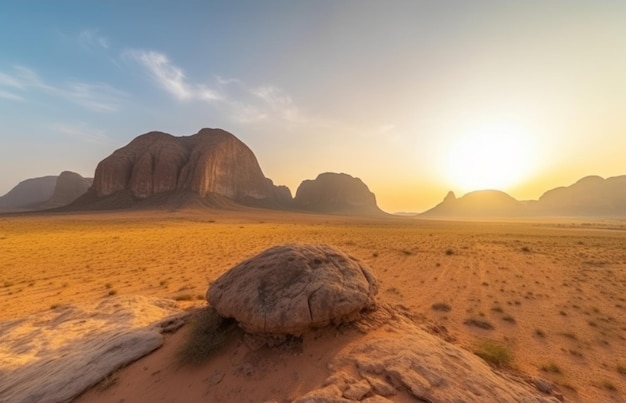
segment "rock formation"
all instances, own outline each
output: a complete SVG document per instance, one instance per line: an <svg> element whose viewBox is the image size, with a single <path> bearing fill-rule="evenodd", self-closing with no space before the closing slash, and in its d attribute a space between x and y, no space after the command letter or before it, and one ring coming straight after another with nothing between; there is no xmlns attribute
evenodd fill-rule
<svg viewBox="0 0 626 403"><path fill-rule="evenodd" d="M54 190L51 198L38 207L43 209L54 208L64 206L69 204L87 192L93 182L93 178L85 178L75 172L65 171L58 176Z"/></svg>
<svg viewBox="0 0 626 403"><path fill-rule="evenodd" d="M196 135L177 137L161 132L151 132L137 137L126 146L116 151L98 164L91 193L99 199L126 193L134 199L147 199L158 195L185 194L192 194L203 198L218 195L242 204L275 207L291 202L291 195L288 188L274 186L271 180L265 178L252 151L232 134L220 129L202 129Z"/></svg>
<svg viewBox="0 0 626 403"><path fill-rule="evenodd" d="M357 260L329 246L323 245L299 245L291 244L271 248L235 266L215 281L207 291L207 299L221 316L236 319L242 328L250 333L299 335L310 328L320 327L333 323L338 324L351 319L363 309L374 304L374 298L378 290L377 282L369 268Z"/></svg>
<svg viewBox="0 0 626 403"><path fill-rule="evenodd" d="M32 209L36 206L49 200L53 195L57 180L57 176L47 176L29 179L21 182L13 188L6 194L0 198L0 209L9 210Z"/></svg>
<svg viewBox="0 0 626 403"><path fill-rule="evenodd" d="M469 193L460 198L456 198L453 192L449 192L441 203L429 210L421 214L420 216L429 217L514 217L526 214L525 213L524 205L507 194L503 192L494 190L484 190Z"/></svg>
<svg viewBox="0 0 626 403"><path fill-rule="evenodd" d="M0 333L3 339L0 348L0 402L68 402L115 370L145 355L161 346L163 341L162 332L173 330L182 325L185 314L178 310L175 301L135 296L109 297L94 305L81 307L73 306L60 307L23 318L0 323Z"/></svg>
<svg viewBox="0 0 626 403"><path fill-rule="evenodd" d="M406 391L418 401L433 402L559 402L558 398L540 392L536 386L496 372L477 356L452 344L446 342L414 326L409 325L399 326L394 324L395 333L401 336L368 337L349 351L338 355L328 367L334 373L326 381L323 387L308 393L295 402L300 403L327 401L337 401L350 402L362 401L383 402L402 391Z"/></svg>
<svg viewBox="0 0 626 403"><path fill-rule="evenodd" d="M363 215L377 215L384 214L378 207L376 203L376 197L362 181L344 173L322 173L314 180L306 180L301 183L297 190L294 200L294 206L299 209L318 212Z"/></svg>
<svg viewBox="0 0 626 403"><path fill-rule="evenodd" d="M626 216L626 175L604 179L598 176L589 176L581 179L571 186L555 188L544 193L533 207L533 213L537 215L564 216Z"/></svg>

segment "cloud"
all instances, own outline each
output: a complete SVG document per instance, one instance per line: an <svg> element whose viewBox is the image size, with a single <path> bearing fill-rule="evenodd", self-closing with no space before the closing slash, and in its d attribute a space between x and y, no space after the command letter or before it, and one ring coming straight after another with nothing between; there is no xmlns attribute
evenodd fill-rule
<svg viewBox="0 0 626 403"><path fill-rule="evenodd" d="M97 29L87 29L80 32L78 36L78 40L79 44L85 48L90 50L99 48L109 49L109 42L107 38L99 34Z"/></svg>
<svg viewBox="0 0 626 403"><path fill-rule="evenodd" d="M112 142L112 139L106 135L104 131L91 128L86 124L81 122L79 123L58 123L52 125L52 129L59 134L82 141L98 144L107 144Z"/></svg>
<svg viewBox="0 0 626 403"><path fill-rule="evenodd" d="M17 101L22 101L25 99L20 96L10 92L0 89L0 98Z"/></svg>
<svg viewBox="0 0 626 403"><path fill-rule="evenodd" d="M118 110L120 105L128 95L126 93L107 84L97 83L73 82L66 83L59 85L51 85L46 82L32 69L22 66L15 66L12 73L0 71L0 97L7 99L22 101L26 99L28 94L33 91L47 94L67 100L85 108L95 111L101 111L110 112Z"/></svg>
<svg viewBox="0 0 626 403"><path fill-rule="evenodd" d="M239 123L250 124L266 120L300 123L307 121L289 94L276 86L272 85L251 86L238 78L225 78L217 75L210 82L200 83L194 83L188 79L183 69L172 62L168 56L160 51L128 49L122 53L122 57L137 63L147 72L149 76L158 86L179 101L208 101L221 109L233 120Z"/></svg>
<svg viewBox="0 0 626 403"><path fill-rule="evenodd" d="M187 100L195 98L202 99L211 99L208 88L202 88L196 92L186 81L185 75L182 69L172 64L169 59L165 54L155 51L133 50L126 50L122 56L134 60L143 66L149 73L152 79L161 87L179 100Z"/></svg>

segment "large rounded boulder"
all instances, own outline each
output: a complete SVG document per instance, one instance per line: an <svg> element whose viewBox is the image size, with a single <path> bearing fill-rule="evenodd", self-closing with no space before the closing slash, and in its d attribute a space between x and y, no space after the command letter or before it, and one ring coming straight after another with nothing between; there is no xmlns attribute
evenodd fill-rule
<svg viewBox="0 0 626 403"><path fill-rule="evenodd" d="M209 288L206 296L208 301L221 316L236 319L246 332L262 334L285 334L300 335L308 329L326 326L331 323L337 324L355 319L359 312L375 303L375 296L378 290L378 284L370 269L356 259L336 249L326 245L290 244L271 248L235 266L215 281Z"/></svg>

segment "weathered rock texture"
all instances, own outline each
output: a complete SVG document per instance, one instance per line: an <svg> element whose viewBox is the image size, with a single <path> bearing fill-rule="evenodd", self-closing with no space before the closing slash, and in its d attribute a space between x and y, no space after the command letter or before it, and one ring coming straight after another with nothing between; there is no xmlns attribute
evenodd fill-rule
<svg viewBox="0 0 626 403"><path fill-rule="evenodd" d="M362 181L344 173L322 173L314 180L306 180L301 183L297 190L294 200L294 206L299 209L311 211L330 213L377 215L383 213L378 207L376 203L376 197Z"/></svg>
<svg viewBox="0 0 626 403"><path fill-rule="evenodd" d="M177 308L174 301L143 297L122 296L104 299L96 305L85 307L67 306L36 314L23 318L0 323L0 402L68 402L115 370L145 355L161 346L162 342L161 332L172 326L182 325L183 315Z"/></svg>
<svg viewBox="0 0 626 403"><path fill-rule="evenodd" d="M57 180L57 176L46 176L43 177L28 179L21 182L13 188L6 194L0 198L0 209L10 210L17 209L27 209L45 202L51 198L54 192Z"/></svg>
<svg viewBox="0 0 626 403"><path fill-rule="evenodd" d="M626 216L626 175L604 179L598 176L589 176L581 179L571 186L555 188L544 193L533 208L536 213L541 215L564 216Z"/></svg>
<svg viewBox="0 0 626 403"><path fill-rule="evenodd" d="M363 309L374 304L378 286L377 282L369 268L362 263L338 250L326 245L302 245L290 244L271 248L235 266L215 281L207 291L207 299L221 316L235 318L242 328L250 333L299 335L308 329L351 320Z"/></svg>
<svg viewBox="0 0 626 403"><path fill-rule="evenodd" d="M291 195L287 187L277 187L264 176L252 151L232 134L220 129L202 129L196 135L177 137L161 132L151 132L137 137L126 146L116 151L97 165L92 191L100 198L110 196L122 192L129 192L134 198L145 199L155 195L187 191L204 198L212 194L226 197L239 203L271 206L291 202Z"/></svg>
<svg viewBox="0 0 626 403"><path fill-rule="evenodd" d="M93 178L85 178L76 173L68 171L63 171L57 179L53 194L50 199L41 205L40 208L54 208L64 206L69 204L87 192L93 182Z"/></svg>
<svg viewBox="0 0 626 403"><path fill-rule="evenodd" d="M497 372L475 355L454 345L444 341L414 325L403 323L400 318L398 322L390 323L390 327L393 331L383 332L384 336L367 337L346 352L338 356L330 363L329 368L333 374L326 380L321 388L310 392L296 401L299 403L329 401L386 401L386 397L396 397L400 392L407 393L419 401L434 402L558 402L556 397L540 392L535 385L519 378Z"/></svg>
<svg viewBox="0 0 626 403"><path fill-rule="evenodd" d="M422 216L431 217L515 217L525 214L524 205L504 192L493 190L482 190L469 193L460 198L456 198L453 192L449 192L441 203L426 212L422 213Z"/></svg>

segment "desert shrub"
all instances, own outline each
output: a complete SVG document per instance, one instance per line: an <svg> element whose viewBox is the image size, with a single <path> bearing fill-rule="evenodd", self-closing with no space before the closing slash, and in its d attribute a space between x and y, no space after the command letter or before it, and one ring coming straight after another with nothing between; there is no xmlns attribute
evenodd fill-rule
<svg viewBox="0 0 626 403"><path fill-rule="evenodd" d="M611 382L607 380L604 380L602 383L603 388L613 392L617 391L617 389L615 385Z"/></svg>
<svg viewBox="0 0 626 403"><path fill-rule="evenodd" d="M626 365L618 364L617 363L616 368L617 372L623 375L626 375Z"/></svg>
<svg viewBox="0 0 626 403"><path fill-rule="evenodd" d="M521 248L521 251L526 253L530 253L530 251L531 251L529 247L525 246Z"/></svg>
<svg viewBox="0 0 626 403"><path fill-rule="evenodd" d="M435 303L430 307L434 310L438 311L447 312L451 311L451 307L449 304L441 302L437 302L439 303Z"/></svg>
<svg viewBox="0 0 626 403"><path fill-rule="evenodd" d="M110 290L108 293L109 296L113 296L117 294L118 293L117 290Z"/></svg>
<svg viewBox="0 0 626 403"><path fill-rule="evenodd" d="M510 315L506 315L502 317L502 320L508 322L512 324L515 324L516 322L516 320Z"/></svg>
<svg viewBox="0 0 626 403"><path fill-rule="evenodd" d="M553 373L558 374L562 374L562 370L560 368L556 363L552 362L549 363L541 366L540 369L545 372Z"/></svg>
<svg viewBox="0 0 626 403"><path fill-rule="evenodd" d="M512 355L507 346L491 340L484 340L476 345L474 353L490 364L501 367L508 367L512 360Z"/></svg>
<svg viewBox="0 0 626 403"><path fill-rule="evenodd" d="M450 249L447 249L445 253L445 254L449 256L454 254L454 250Z"/></svg>
<svg viewBox="0 0 626 403"><path fill-rule="evenodd" d="M535 332L536 335L543 338L544 337L546 337L546 335L544 331L540 329L536 329Z"/></svg>
<svg viewBox="0 0 626 403"><path fill-rule="evenodd" d="M469 318L464 321L464 325L465 324L469 326L473 326L488 330L490 330L494 329L494 326L489 322L485 320L474 318Z"/></svg>
<svg viewBox="0 0 626 403"><path fill-rule="evenodd" d="M232 319L227 318L223 318L212 308L206 308L201 310L191 322L191 327L178 353L179 361L184 364L199 365L203 363L231 340L238 329L236 322Z"/></svg>

